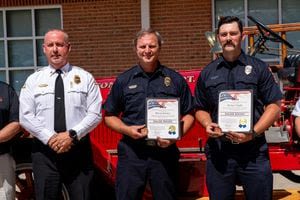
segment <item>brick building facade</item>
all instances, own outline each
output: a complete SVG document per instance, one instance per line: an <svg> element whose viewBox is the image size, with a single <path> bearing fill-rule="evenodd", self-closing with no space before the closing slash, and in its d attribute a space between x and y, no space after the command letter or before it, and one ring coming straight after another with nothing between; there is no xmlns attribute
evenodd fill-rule
<svg viewBox="0 0 300 200"><path fill-rule="evenodd" d="M72 50L70 59L71 63L82 67L89 71L96 77L116 76L136 63L135 54L133 50L132 40L137 32L141 27L141 0L0 0L0 8L45 6L48 5L60 5L62 9L62 26L69 34L72 45ZM210 48L205 38L205 32L212 29L211 0L196 1L198 0L179 0L175 1L171 0L149 0L150 16L150 26L156 29L162 34L164 41L160 59L162 63L176 70L191 69L196 69L202 67L206 64L211 61Z"/></svg>

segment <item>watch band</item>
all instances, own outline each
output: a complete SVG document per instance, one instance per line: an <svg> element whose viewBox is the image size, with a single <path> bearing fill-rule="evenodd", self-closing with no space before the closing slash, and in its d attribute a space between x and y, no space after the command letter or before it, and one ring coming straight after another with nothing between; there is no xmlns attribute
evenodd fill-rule
<svg viewBox="0 0 300 200"><path fill-rule="evenodd" d="M70 129L69 132L69 136L73 139L73 143L74 142L78 141L77 132L74 130Z"/></svg>
<svg viewBox="0 0 300 200"><path fill-rule="evenodd" d="M253 140L258 137L260 136L254 129L252 132L252 140Z"/></svg>

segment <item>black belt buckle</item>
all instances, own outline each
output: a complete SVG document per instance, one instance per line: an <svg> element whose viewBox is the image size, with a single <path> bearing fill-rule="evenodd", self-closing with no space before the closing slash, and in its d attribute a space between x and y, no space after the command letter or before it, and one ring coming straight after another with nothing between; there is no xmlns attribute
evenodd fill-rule
<svg viewBox="0 0 300 200"><path fill-rule="evenodd" d="M233 140L231 140L231 143L235 145L240 144L240 143Z"/></svg>
<svg viewBox="0 0 300 200"><path fill-rule="evenodd" d="M156 146L157 145L156 140L146 140L146 145L149 146Z"/></svg>

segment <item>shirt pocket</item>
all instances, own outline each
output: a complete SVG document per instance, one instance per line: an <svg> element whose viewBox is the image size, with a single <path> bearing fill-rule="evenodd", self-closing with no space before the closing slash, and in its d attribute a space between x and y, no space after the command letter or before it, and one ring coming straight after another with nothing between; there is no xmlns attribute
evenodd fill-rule
<svg viewBox="0 0 300 200"><path fill-rule="evenodd" d="M229 90L228 83L226 82L228 82L224 77L220 77L216 79L207 80L205 83L206 87L206 94L208 98L208 101L212 103L217 103L218 101L219 92L225 90Z"/></svg>
<svg viewBox="0 0 300 200"><path fill-rule="evenodd" d="M124 104L127 110L136 111L138 111L144 104L145 106L145 91L143 87L141 86L136 86L135 88L131 88L127 87L124 89Z"/></svg>
<svg viewBox="0 0 300 200"><path fill-rule="evenodd" d="M258 77L256 76L245 75L241 75L236 78L236 89L241 90L252 90L254 95L258 94L257 93L258 79Z"/></svg>
<svg viewBox="0 0 300 200"><path fill-rule="evenodd" d="M68 96L66 103L69 104L79 107L87 107L87 88L86 88L82 86L74 86L76 87L68 88L66 94L67 92L67 98Z"/></svg>
<svg viewBox="0 0 300 200"><path fill-rule="evenodd" d="M155 94L152 96L159 97L174 97L172 98L180 97L180 95L178 91L179 91L179 88L175 89L175 86L167 86L169 87L163 86L158 86L151 89L153 90L153 94Z"/></svg>
<svg viewBox="0 0 300 200"><path fill-rule="evenodd" d="M34 96L36 104L36 106L37 110L41 110L53 108L54 106L54 88L50 86L46 86L48 87L40 87L36 88L34 92Z"/></svg>

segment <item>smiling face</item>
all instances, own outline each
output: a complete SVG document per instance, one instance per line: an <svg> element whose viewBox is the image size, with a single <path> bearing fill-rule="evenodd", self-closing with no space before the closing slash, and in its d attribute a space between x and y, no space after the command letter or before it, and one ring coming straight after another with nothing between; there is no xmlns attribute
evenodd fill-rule
<svg viewBox="0 0 300 200"><path fill-rule="evenodd" d="M139 60L140 65L144 68L145 71L151 71L155 68L158 61L159 51L160 53L160 47L159 45L157 36L153 33L148 33L150 34L146 34L137 39L136 48L136 53Z"/></svg>
<svg viewBox="0 0 300 200"><path fill-rule="evenodd" d="M241 52L241 44L243 37L242 33L240 30L237 22L233 22L231 23L226 23L220 26L218 35L218 39L222 47L224 57L226 57L228 55L234 56L238 56Z"/></svg>
<svg viewBox="0 0 300 200"><path fill-rule="evenodd" d="M68 61L68 56L71 49L68 40L68 36L62 31L56 30L52 30L54 31L49 31L45 36L44 40L43 49L44 53L47 58L49 64L56 69L58 69L64 66Z"/></svg>

